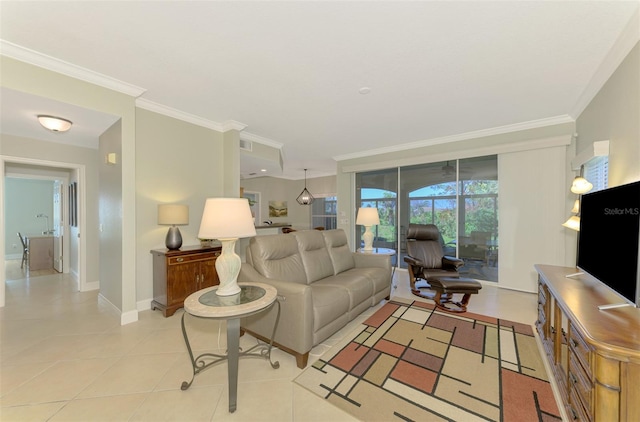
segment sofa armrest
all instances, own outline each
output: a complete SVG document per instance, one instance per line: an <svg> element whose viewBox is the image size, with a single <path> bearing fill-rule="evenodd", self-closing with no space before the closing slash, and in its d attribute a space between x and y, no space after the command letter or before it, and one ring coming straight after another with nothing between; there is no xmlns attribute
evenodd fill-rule
<svg viewBox="0 0 640 422"><path fill-rule="evenodd" d="M356 268L364 268L368 267L383 268L391 268L391 255L366 254L358 253L353 253Z"/></svg>
<svg viewBox="0 0 640 422"><path fill-rule="evenodd" d="M313 309L312 290L308 285L267 278L258 273L251 265L243 262L237 282L256 282L268 284L276 288L281 310L280 322L274 340L281 345L303 354L309 351L313 346ZM247 318L242 318L241 326L266 338L271 336L276 313L276 306L267 311Z"/></svg>

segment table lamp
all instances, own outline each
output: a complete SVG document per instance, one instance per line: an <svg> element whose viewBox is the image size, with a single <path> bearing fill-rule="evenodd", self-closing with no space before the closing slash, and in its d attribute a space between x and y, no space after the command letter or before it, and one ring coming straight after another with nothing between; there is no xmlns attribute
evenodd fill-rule
<svg viewBox="0 0 640 422"><path fill-rule="evenodd" d="M380 222L377 208L365 207L359 208L356 220L356 224L365 226L365 232L362 237L364 241L364 246L363 250L368 251L373 250L373 243L374 235L371 230L371 226L380 224Z"/></svg>
<svg viewBox="0 0 640 422"><path fill-rule="evenodd" d="M171 225L166 237L165 242L167 249L172 250L178 250L182 245L182 237L177 225L186 225L189 221L189 210L187 205L171 204L158 204L158 225Z"/></svg>
<svg viewBox="0 0 640 422"><path fill-rule="evenodd" d="M221 283L215 293L220 296L229 296L239 294L241 290L237 283L237 279L241 264L241 259L235 252L235 246L237 239L256 236L254 222L248 200L244 198L207 198L205 204L198 237L203 238L220 240L222 247L221 255L216 260L215 266Z"/></svg>

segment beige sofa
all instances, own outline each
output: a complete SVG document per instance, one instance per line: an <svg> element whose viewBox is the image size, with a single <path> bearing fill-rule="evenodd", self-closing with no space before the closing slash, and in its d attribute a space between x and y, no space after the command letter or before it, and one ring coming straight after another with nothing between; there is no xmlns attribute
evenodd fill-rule
<svg viewBox="0 0 640 422"><path fill-rule="evenodd" d="M307 365L309 350L329 337L368 308L389 297L391 284L391 265L390 256L354 253L350 250L344 230L339 229L321 231L313 230L298 231L286 234L258 236L251 239L246 251L246 260L243 264L238 278L238 282L262 282L276 287L281 305L281 315L275 339L278 347L296 357L298 367L303 368ZM275 306L268 311L243 319L241 323L242 330L266 341L271 335L277 312Z"/></svg>

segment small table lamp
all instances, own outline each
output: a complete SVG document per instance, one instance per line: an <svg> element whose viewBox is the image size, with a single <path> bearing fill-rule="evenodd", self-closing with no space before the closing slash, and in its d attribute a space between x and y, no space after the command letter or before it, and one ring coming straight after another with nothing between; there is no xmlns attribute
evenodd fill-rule
<svg viewBox="0 0 640 422"><path fill-rule="evenodd" d="M160 204L158 207L158 225L171 225L166 237L165 242L167 249L172 250L178 250L182 245L182 239L180 231L176 225L186 225L189 221L189 209L187 205L169 204Z"/></svg>
<svg viewBox="0 0 640 422"><path fill-rule="evenodd" d="M235 244L238 238L252 237L256 235L254 222L248 200L244 198L207 198L205 205L198 236L199 238L218 239L222 245L222 253L216 260L215 266L220 280L220 285L216 291L218 296L229 296L239 294L241 290L237 283L237 279L241 264L241 259L235 252Z"/></svg>
<svg viewBox="0 0 640 422"><path fill-rule="evenodd" d="M368 251L373 250L373 243L374 235L371 230L371 226L380 224L379 216L377 208L365 207L359 208L356 220L356 224L365 226L365 233L363 234L364 246L363 250Z"/></svg>

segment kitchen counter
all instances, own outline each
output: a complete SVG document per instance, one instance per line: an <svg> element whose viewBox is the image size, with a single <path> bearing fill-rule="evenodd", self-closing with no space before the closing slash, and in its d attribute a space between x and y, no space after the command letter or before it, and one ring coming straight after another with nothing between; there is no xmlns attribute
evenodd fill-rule
<svg viewBox="0 0 640 422"><path fill-rule="evenodd" d="M54 239L54 235L39 235L36 234L32 235L26 235L29 252L29 270L41 270L53 268Z"/></svg>
<svg viewBox="0 0 640 422"><path fill-rule="evenodd" d="M255 228L257 229L276 228L291 227L291 224L287 223L274 223L270 225L263 224L265 225L256 225Z"/></svg>

